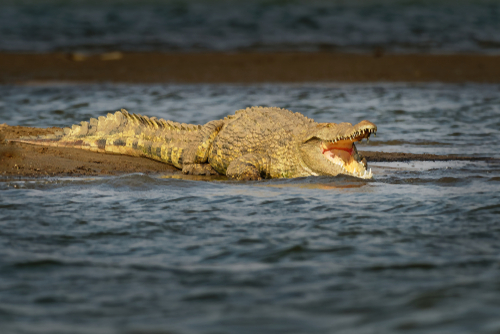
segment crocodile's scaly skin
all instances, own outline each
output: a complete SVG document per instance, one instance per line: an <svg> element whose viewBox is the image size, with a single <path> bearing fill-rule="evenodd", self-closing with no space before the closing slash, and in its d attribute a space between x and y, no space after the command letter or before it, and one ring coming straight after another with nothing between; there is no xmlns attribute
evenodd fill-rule
<svg viewBox="0 0 500 334"><path fill-rule="evenodd" d="M365 178L371 178L371 172L366 171L366 161L357 153L354 143L368 137L377 130L372 122L364 121L354 126L348 123L317 123L301 114L278 108L253 107L238 111L222 120L212 121L204 125L181 124L169 121L129 113L123 109L115 113L65 128L63 132L53 135L13 140L38 145L79 148L98 152L142 156L165 162L192 174L224 174L231 178L249 180L265 178L289 178L313 175L332 175L345 174Z"/></svg>

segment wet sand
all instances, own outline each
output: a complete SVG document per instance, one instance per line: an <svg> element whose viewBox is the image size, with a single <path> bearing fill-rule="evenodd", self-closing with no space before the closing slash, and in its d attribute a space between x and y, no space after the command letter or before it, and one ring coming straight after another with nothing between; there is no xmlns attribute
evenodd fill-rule
<svg viewBox="0 0 500 334"><path fill-rule="evenodd" d="M38 128L15 126L0 125L0 176L13 177L79 176L115 175L140 172L142 173L163 174L181 173L178 169L166 164L146 158L134 157L99 153L69 148L46 147L12 142L6 143L4 139L10 139L28 136L50 134L62 129L55 127L44 129Z"/></svg>
<svg viewBox="0 0 500 334"><path fill-rule="evenodd" d="M134 173L181 175L181 171L169 165L146 158L99 153L69 148L46 147L14 142L6 142L6 139L12 139L24 136L44 135L53 133L61 128L54 127L45 129L39 128L4 125L0 126L0 175L9 179L13 177L79 176L91 176L114 175ZM474 158L463 156L441 155L379 152L360 151L367 159L369 163L373 162L410 161L482 160L488 160L488 158Z"/></svg>
<svg viewBox="0 0 500 334"><path fill-rule="evenodd" d="M0 53L0 83L38 83L58 81L67 82L109 82L142 83L170 82L181 83L249 83L272 82L447 82L451 83L470 82L480 82L491 83L500 82L500 55L473 55L385 54L381 51L368 54L314 53L134 53L110 52L112 53L88 55L75 53L24 54Z"/></svg>

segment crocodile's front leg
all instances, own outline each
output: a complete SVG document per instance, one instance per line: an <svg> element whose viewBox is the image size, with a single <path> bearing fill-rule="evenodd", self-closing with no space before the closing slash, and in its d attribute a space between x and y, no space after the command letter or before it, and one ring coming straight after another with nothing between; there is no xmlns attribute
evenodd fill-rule
<svg viewBox="0 0 500 334"><path fill-rule="evenodd" d="M217 121L212 121L206 124L201 128L199 141L195 145L191 145L184 150L183 155L182 171L184 174L199 175L220 175L208 162L208 158L209 150L215 138L224 124L224 120L215 120Z"/></svg>
<svg viewBox="0 0 500 334"><path fill-rule="evenodd" d="M229 165L226 172L227 177L239 180L261 180L262 178L266 178L270 176L270 158L266 155L253 154L251 153L240 157L232 161Z"/></svg>

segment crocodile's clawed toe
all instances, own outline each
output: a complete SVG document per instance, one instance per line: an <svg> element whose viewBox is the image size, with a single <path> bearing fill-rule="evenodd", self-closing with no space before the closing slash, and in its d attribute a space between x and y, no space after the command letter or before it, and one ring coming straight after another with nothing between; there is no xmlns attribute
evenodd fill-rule
<svg viewBox="0 0 500 334"><path fill-rule="evenodd" d="M187 165L183 165L182 171L184 174L193 175L204 175L208 176L213 175L219 175L219 173L212 168L213 167L208 164L185 164Z"/></svg>
<svg viewBox="0 0 500 334"><path fill-rule="evenodd" d="M241 181L257 181L262 180L262 177L259 175L255 173L244 173L240 175L234 175L230 176L231 179Z"/></svg>

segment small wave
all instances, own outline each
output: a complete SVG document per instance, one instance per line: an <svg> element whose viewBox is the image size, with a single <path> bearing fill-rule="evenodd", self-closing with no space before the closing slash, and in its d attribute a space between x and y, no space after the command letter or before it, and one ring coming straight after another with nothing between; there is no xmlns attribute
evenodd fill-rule
<svg viewBox="0 0 500 334"><path fill-rule="evenodd" d="M272 251L267 251L266 254L263 254L262 261L265 262L278 262L286 258L291 257L295 259L302 259L314 257L318 254L339 253L344 255L351 254L356 248L352 246L344 246L322 247L309 247L303 244L296 244L298 245L289 246L285 248Z"/></svg>
<svg viewBox="0 0 500 334"><path fill-rule="evenodd" d="M86 239L96 239L107 238L124 237L128 237L133 235L132 232L128 231L102 231L98 232L93 232L86 235L85 236Z"/></svg>
<svg viewBox="0 0 500 334"><path fill-rule="evenodd" d="M392 177L382 181L382 182L392 184L400 184L421 185L425 185L450 186L456 187L465 185L470 184L473 180L463 177L444 177L435 179L435 178L414 177L400 178L396 177Z"/></svg>
<svg viewBox="0 0 500 334"><path fill-rule="evenodd" d="M397 140L391 140L385 141L377 139L378 140L373 140L368 144L363 143L359 144L355 144L359 147L357 148L360 149L370 146L400 146L404 145L423 146L448 146L453 145L450 143L434 141L427 141L417 140L413 141ZM384 134L380 134L381 137Z"/></svg>
<svg viewBox="0 0 500 334"><path fill-rule="evenodd" d="M18 262L12 265L13 267L20 268L35 268L44 267L61 266L65 265L65 263L61 261L52 259L39 259L37 260L30 260Z"/></svg>
<svg viewBox="0 0 500 334"><path fill-rule="evenodd" d="M488 205L479 207L469 211L469 212L473 212L486 211L490 212L494 214L499 214L500 212L500 204L496 204L492 205Z"/></svg>
<svg viewBox="0 0 500 334"><path fill-rule="evenodd" d="M204 200L204 198L196 196L183 196L181 197L180 197L168 200L166 202L170 203L183 202L197 202L201 200Z"/></svg>
<svg viewBox="0 0 500 334"><path fill-rule="evenodd" d="M145 190L158 186L158 179L155 178L146 174L138 173L128 174L120 176L106 178L102 180L102 185L108 185L114 188L131 188L137 190Z"/></svg>
<svg viewBox="0 0 500 334"><path fill-rule="evenodd" d="M393 265L379 265L371 266L366 269L368 271L375 271L396 270L411 270L416 269L427 270L431 270L437 268L437 265L430 263L420 262L416 262L414 263L401 264Z"/></svg>
<svg viewBox="0 0 500 334"><path fill-rule="evenodd" d="M214 292L209 291L205 292L191 293L187 296L183 297L183 300L188 301L212 301L210 302L219 301L224 301L227 297L227 293L223 292Z"/></svg>

